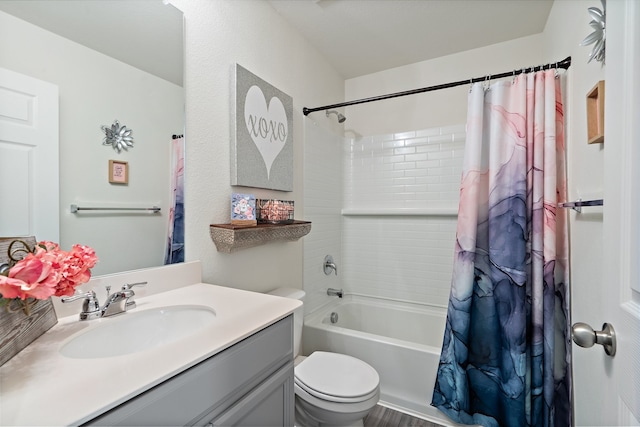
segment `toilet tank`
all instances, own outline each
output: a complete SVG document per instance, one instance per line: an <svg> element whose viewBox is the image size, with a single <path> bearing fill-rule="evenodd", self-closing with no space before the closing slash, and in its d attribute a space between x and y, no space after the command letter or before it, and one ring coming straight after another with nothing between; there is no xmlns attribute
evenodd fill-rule
<svg viewBox="0 0 640 427"><path fill-rule="evenodd" d="M302 334L304 315L304 310L303 305L294 310L293 316L294 324L294 358L300 355L300 349L302 338ZM305 292L301 289L289 288L277 288L267 293L267 294L288 298L299 300L304 303Z"/></svg>

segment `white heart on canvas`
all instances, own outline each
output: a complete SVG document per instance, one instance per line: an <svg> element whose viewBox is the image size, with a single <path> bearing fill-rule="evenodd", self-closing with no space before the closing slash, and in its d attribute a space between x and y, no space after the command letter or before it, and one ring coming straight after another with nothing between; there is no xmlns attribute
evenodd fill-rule
<svg viewBox="0 0 640 427"><path fill-rule="evenodd" d="M262 91L259 87L254 85L249 88L246 95L244 113L247 129L253 141L260 153L267 169L267 179L269 176L272 164L275 159L284 147L287 139L288 124L285 109L280 99L276 97L272 97L269 102L268 106L264 95Z"/></svg>

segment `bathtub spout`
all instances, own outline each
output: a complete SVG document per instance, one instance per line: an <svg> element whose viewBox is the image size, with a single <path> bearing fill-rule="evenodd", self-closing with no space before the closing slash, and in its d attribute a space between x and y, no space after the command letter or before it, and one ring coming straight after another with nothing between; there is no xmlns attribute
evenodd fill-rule
<svg viewBox="0 0 640 427"><path fill-rule="evenodd" d="M337 296L338 298L342 298L343 296L343 290L341 289L328 288L327 291L327 295L332 296Z"/></svg>

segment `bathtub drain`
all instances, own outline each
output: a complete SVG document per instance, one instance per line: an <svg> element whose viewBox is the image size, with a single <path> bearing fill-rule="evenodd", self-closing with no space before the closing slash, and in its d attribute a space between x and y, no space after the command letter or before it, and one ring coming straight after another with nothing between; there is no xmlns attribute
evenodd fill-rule
<svg viewBox="0 0 640 427"><path fill-rule="evenodd" d="M332 312L330 316L330 319L331 323L337 323L338 321L338 313L334 312Z"/></svg>

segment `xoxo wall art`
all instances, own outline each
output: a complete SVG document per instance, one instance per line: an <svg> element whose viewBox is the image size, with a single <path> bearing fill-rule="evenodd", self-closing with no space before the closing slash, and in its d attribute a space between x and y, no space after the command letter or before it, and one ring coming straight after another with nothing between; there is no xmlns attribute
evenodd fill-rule
<svg viewBox="0 0 640 427"><path fill-rule="evenodd" d="M292 98L239 65L235 63L233 91L231 158L231 185L263 188L284 191L293 191L293 105Z"/></svg>

